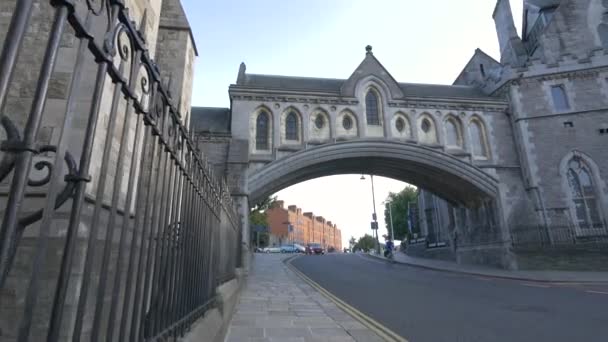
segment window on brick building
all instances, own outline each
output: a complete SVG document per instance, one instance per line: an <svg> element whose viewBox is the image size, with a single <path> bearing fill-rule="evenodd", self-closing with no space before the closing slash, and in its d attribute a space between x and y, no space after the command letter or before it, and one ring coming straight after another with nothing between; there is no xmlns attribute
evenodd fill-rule
<svg viewBox="0 0 608 342"><path fill-rule="evenodd" d="M570 107L565 88L566 87L562 84L551 87L551 93L555 110L558 111L565 111L570 109Z"/></svg>
<svg viewBox="0 0 608 342"><path fill-rule="evenodd" d="M261 111L258 115L256 122L256 150L269 150L269 139L270 131L269 118L269 114L265 111Z"/></svg>
<svg viewBox="0 0 608 342"><path fill-rule="evenodd" d="M295 140L295 141L299 140L298 118L296 113L292 111L288 114L286 118L285 135L286 140Z"/></svg>

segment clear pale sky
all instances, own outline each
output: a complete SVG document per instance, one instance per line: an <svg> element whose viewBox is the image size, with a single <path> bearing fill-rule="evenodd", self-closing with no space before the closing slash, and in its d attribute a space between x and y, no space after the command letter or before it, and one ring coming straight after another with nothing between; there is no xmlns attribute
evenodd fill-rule
<svg viewBox="0 0 608 342"><path fill-rule="evenodd" d="M478 47L495 58L499 58L498 46L492 14L496 0L221 0L181 0L193 31L199 53L194 80L193 106L229 107L228 86L236 81L239 64L245 61L248 73L334 78L348 78L364 58L366 45L372 45L374 54L398 82L451 84ZM371 187L369 176L362 182L359 175L343 175L320 178L295 185L277 193L279 198L335 222L342 230L343 246L351 236L358 237L370 232L369 225L372 210ZM407 184L390 179L375 177L377 211L381 221L383 209L381 203L390 191L399 192ZM521 25L523 0L510 0L518 30ZM380 221L380 235L384 234L384 224Z"/></svg>

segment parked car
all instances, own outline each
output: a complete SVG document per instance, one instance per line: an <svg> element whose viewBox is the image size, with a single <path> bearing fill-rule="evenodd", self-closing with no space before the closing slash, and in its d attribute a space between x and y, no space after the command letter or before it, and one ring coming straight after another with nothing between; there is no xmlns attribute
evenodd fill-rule
<svg viewBox="0 0 608 342"><path fill-rule="evenodd" d="M296 253L297 251L296 247L293 245L282 245L280 248L280 252L283 253Z"/></svg>
<svg viewBox="0 0 608 342"><path fill-rule="evenodd" d="M299 244L294 244L294 248L295 247L297 251L295 252L302 253L306 253L306 247L303 246Z"/></svg>
<svg viewBox="0 0 608 342"><path fill-rule="evenodd" d="M308 246L310 250L310 254L321 255L325 254L325 250L324 249L320 244L314 243L313 244L309 244Z"/></svg>
<svg viewBox="0 0 608 342"><path fill-rule="evenodd" d="M265 253L281 253L281 248L279 247L267 247L263 249L264 254Z"/></svg>

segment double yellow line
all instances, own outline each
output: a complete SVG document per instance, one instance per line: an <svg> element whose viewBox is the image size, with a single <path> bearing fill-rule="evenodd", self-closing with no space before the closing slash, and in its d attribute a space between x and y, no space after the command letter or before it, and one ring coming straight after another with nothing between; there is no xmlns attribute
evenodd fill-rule
<svg viewBox="0 0 608 342"><path fill-rule="evenodd" d="M317 283L301 272L297 268L291 264L291 261L299 257L297 256L285 259L285 263L289 269L297 275L304 281L332 302L338 307L369 329L388 342L408 342L408 341L391 330L348 304L337 297L325 289Z"/></svg>

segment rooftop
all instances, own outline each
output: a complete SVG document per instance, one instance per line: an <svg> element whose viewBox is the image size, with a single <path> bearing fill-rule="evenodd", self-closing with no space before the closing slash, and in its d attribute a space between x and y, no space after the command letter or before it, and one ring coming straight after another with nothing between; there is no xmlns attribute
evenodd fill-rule
<svg viewBox="0 0 608 342"><path fill-rule="evenodd" d="M237 86L260 89L301 91L320 92L339 93L342 86L347 79L320 78L289 76L254 74L246 74L242 81ZM415 97L433 97L473 99L488 98L488 96L475 87L470 86L454 85L422 84L418 83L397 83L406 96Z"/></svg>

